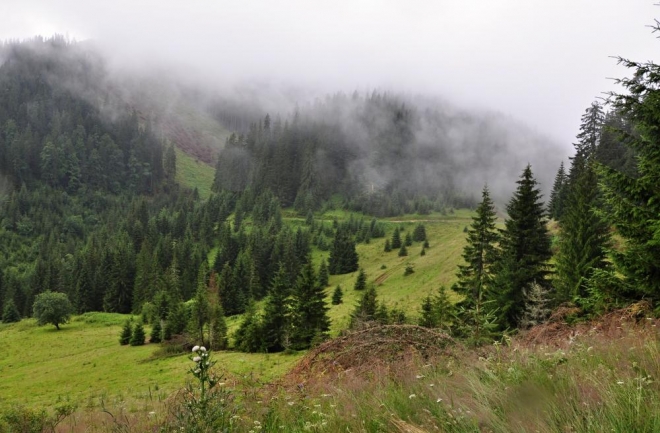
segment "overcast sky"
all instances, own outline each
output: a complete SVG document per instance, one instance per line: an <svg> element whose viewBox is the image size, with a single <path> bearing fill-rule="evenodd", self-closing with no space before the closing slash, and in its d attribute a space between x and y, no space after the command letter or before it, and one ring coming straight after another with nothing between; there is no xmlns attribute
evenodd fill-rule
<svg viewBox="0 0 660 433"><path fill-rule="evenodd" d="M0 40L61 33L80 40L93 39L110 50L120 61L135 67L138 57L188 71L207 80L231 85L252 81L280 83L327 92L386 89L439 96L464 107L478 107L500 111L526 123L538 131L565 142L568 150L578 130L580 116L593 99L614 86L608 77L621 77L627 72L609 57L619 55L637 60L657 60L660 44L647 26L660 16L660 8L648 0L454 0L350 1L333 0L265 1L71 0L2 0L0 7Z"/></svg>

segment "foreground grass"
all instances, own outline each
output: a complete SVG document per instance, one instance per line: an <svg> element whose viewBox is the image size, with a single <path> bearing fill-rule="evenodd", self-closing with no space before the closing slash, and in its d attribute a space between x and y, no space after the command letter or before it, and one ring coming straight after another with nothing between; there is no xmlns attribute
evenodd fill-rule
<svg viewBox="0 0 660 433"><path fill-rule="evenodd" d="M62 326L59 332L53 326L38 327L34 320L24 320L16 324L0 324L0 340L4 344L0 356L0 408L18 404L34 407L49 407L57 401L69 401L80 406L97 407L108 401L140 401L148 398L154 400L163 399L182 386L189 364L187 355L156 359L152 356L158 346L149 344L135 347L119 345L118 338L122 325L128 316L108 313L88 313L73 318L72 322ZM297 359L298 355L278 355L248 354L233 352L220 352L214 355L225 373L233 377L251 377L259 381L269 381L285 373Z"/></svg>
<svg viewBox="0 0 660 433"><path fill-rule="evenodd" d="M374 358L372 367L285 378L276 386L223 384L231 397L215 403L224 406L231 420L230 431L249 432L440 432L655 432L660 431L660 385L655 381L660 374L660 340L655 319L641 324L613 323L608 331L551 341L546 345L531 345L523 340L471 350L456 346L445 356L429 359L414 358L390 364ZM131 409L120 403L110 403L107 413L96 410L80 410L61 423L58 431L170 431L172 400L156 402L145 398ZM228 366L219 361L216 369L222 374Z"/></svg>

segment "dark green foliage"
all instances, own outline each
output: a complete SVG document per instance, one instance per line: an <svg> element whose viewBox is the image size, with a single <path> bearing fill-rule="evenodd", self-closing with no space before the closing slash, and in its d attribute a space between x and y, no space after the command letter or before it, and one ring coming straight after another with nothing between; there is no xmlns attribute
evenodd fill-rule
<svg viewBox="0 0 660 433"><path fill-rule="evenodd" d="M410 232L407 232L405 238L404 242L405 246L412 246L413 241Z"/></svg>
<svg viewBox="0 0 660 433"><path fill-rule="evenodd" d="M402 243L399 249L398 254L399 257L403 257L408 255L408 252L405 243Z"/></svg>
<svg viewBox="0 0 660 433"><path fill-rule="evenodd" d="M21 316L15 303L13 299L10 298L4 305L2 317L2 323L12 323L21 321Z"/></svg>
<svg viewBox="0 0 660 433"><path fill-rule="evenodd" d="M540 191L534 178L529 164L524 170L518 183L518 187L507 206L507 213L509 217L501 234L500 245L500 258L495 267L497 277L492 289L493 295L491 299L496 299L499 322L503 328L515 328L519 326L522 314L525 308L524 292L535 283L545 287L550 283L546 278L550 272L551 267L547 261L551 258L550 239L546 224L546 217Z"/></svg>
<svg viewBox="0 0 660 433"><path fill-rule="evenodd" d="M146 340L146 335L145 331L144 326L141 321L138 321L133 330L129 343L132 346L137 346L144 345Z"/></svg>
<svg viewBox="0 0 660 433"><path fill-rule="evenodd" d="M152 330L150 336L150 343L160 343L163 339L163 328L160 320L156 320L152 326Z"/></svg>
<svg viewBox="0 0 660 433"><path fill-rule="evenodd" d="M598 209L600 205L600 196L598 188L598 179L593 167L592 160L578 154L573 161L571 170L576 172L567 186L568 190L563 214L560 223L559 251L556 258L556 280L557 298L559 302L587 296L586 283L595 269L603 269L608 266L606 251L610 243L609 226L603 220Z"/></svg>
<svg viewBox="0 0 660 433"><path fill-rule="evenodd" d="M424 247L423 247L420 253L420 256L424 256L426 255L426 251Z"/></svg>
<svg viewBox="0 0 660 433"><path fill-rule="evenodd" d="M33 314L37 321L38 325L52 324L59 330L59 325L67 323L74 310L66 294L57 292L46 291L36 296L33 306Z"/></svg>
<svg viewBox="0 0 660 433"><path fill-rule="evenodd" d="M424 327L433 328L441 328L449 332L457 320L457 314L456 307L450 301L445 287L441 286L435 296L427 296L423 301L421 307L419 325Z"/></svg>
<svg viewBox="0 0 660 433"><path fill-rule="evenodd" d="M466 310L473 310L478 316L484 312L484 303L488 297L488 291L493 275L493 268L497 259L496 245L499 240L499 236L495 226L496 220L495 208L487 186L484 186L482 193L482 200L476 210L476 215L472 218L472 222L467 233L467 242L462 255L466 265L459 265L458 282L453 286L453 290L465 297L461 304Z"/></svg>
<svg viewBox="0 0 660 433"><path fill-rule="evenodd" d="M551 312L549 291L546 287L534 283L524 291L524 303L525 307L520 322L520 327L524 329L541 324L548 318Z"/></svg>
<svg viewBox="0 0 660 433"><path fill-rule="evenodd" d="M301 271L298 277L294 291L294 301L292 319L293 328L291 338L292 342L291 347L298 350L310 347L311 343L314 338L321 338L329 332L330 325L330 321L327 315L328 308L325 303L325 296L324 289L319 286L312 264L308 261Z"/></svg>
<svg viewBox="0 0 660 433"><path fill-rule="evenodd" d="M423 245L424 248L426 249L430 248L430 246L428 240L426 240Z"/></svg>
<svg viewBox="0 0 660 433"><path fill-rule="evenodd" d="M419 223L414 229L412 237L413 241L417 242L421 242L426 241L426 231L425 226L421 223Z"/></svg>
<svg viewBox="0 0 660 433"><path fill-rule="evenodd" d="M211 320L209 334L210 348L214 350L222 350L226 349L228 344L227 333L228 331L224 313L221 305L217 304L212 306L211 313Z"/></svg>
<svg viewBox="0 0 660 433"><path fill-rule="evenodd" d="M562 161L556 175L550 197L548 208L548 212L550 217L558 221L563 214L568 178L565 172L564 166L564 162Z"/></svg>
<svg viewBox="0 0 660 433"><path fill-rule="evenodd" d="M330 252L329 263L329 273L333 275L342 274L353 272L358 269L358 255L355 248L355 243L347 228L339 227L336 232Z"/></svg>
<svg viewBox="0 0 660 433"><path fill-rule="evenodd" d="M326 259L323 259L319 267L318 278L319 276L319 284L323 287L327 287L329 283L329 274L327 264L325 260Z"/></svg>
<svg viewBox="0 0 660 433"><path fill-rule="evenodd" d="M385 241L384 248L384 252L390 252L392 250L391 245L389 239L386 239Z"/></svg>
<svg viewBox="0 0 660 433"><path fill-rule="evenodd" d="M370 286L364 293L355 309L351 315L351 326L353 327L357 326L361 323L376 320L378 310L377 293L374 286ZM388 316L386 312L384 316Z"/></svg>
<svg viewBox="0 0 660 433"><path fill-rule="evenodd" d="M120 345L128 345L131 339L131 337L133 333L133 329L132 320L130 319L125 322L121 332L120 335L120 340L119 338Z"/></svg>
<svg viewBox="0 0 660 433"><path fill-rule="evenodd" d="M402 243L401 241L400 232L398 227L397 226L394 230L392 237L391 246L392 249L396 249L401 247Z"/></svg>
<svg viewBox="0 0 660 433"><path fill-rule="evenodd" d="M236 349L245 352L253 353L265 351L264 330L263 324L261 318L257 313L255 303L250 303L247 308L242 322L234 335Z"/></svg>
<svg viewBox="0 0 660 433"><path fill-rule="evenodd" d="M270 352L280 351L288 348L290 341L292 310L291 290L286 280L285 269L281 266L273 279L269 293L264 306L263 328L265 343L265 349Z"/></svg>
<svg viewBox="0 0 660 433"><path fill-rule="evenodd" d="M641 63L620 58L619 62L632 71L632 76L618 81L629 93L611 95L614 109L631 122L633 127L633 134L623 130L619 131L623 142L635 153L637 161L636 175L605 166L600 166L598 170L602 188L607 220L616 227L617 232L625 241L625 250L613 252L613 257L617 270L625 277L627 285L635 292L627 294L639 299L643 297L660 298L660 190L658 190L658 180L660 176L660 92L657 87L660 82L660 65L651 62Z"/></svg>
<svg viewBox="0 0 660 433"><path fill-rule="evenodd" d="M414 268L413 264L410 264L410 263L406 265L404 272L404 276L406 276L410 275L414 273Z"/></svg>
<svg viewBox="0 0 660 433"><path fill-rule="evenodd" d="M363 268L360 268L354 285L354 290L363 290L365 289L367 285L366 280L366 275Z"/></svg>
<svg viewBox="0 0 660 433"><path fill-rule="evenodd" d="M332 297L332 301L331 301L333 305L338 305L342 303L343 303L343 293L342 289L340 285L337 285L333 293Z"/></svg>

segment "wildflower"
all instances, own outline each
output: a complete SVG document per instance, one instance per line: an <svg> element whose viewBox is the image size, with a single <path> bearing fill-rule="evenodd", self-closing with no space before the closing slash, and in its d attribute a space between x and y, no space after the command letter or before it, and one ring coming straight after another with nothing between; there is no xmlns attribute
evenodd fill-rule
<svg viewBox="0 0 660 433"><path fill-rule="evenodd" d="M442 398L438 398L436 401L436 403L438 403L442 402Z"/></svg>
<svg viewBox="0 0 660 433"><path fill-rule="evenodd" d="M201 350L203 352L207 352L207 349L203 346L202 346L198 349Z"/></svg>
<svg viewBox="0 0 660 433"><path fill-rule="evenodd" d="M289 401L288 404L290 406L291 406L295 403L293 401Z"/></svg>
<svg viewBox="0 0 660 433"><path fill-rule="evenodd" d="M192 349L193 354L194 353L200 350L200 346L196 346L198 345L194 346Z"/></svg>
<svg viewBox="0 0 660 433"><path fill-rule="evenodd" d="M197 362L201 361L201 358L198 356L197 356L193 358L193 362Z"/></svg>
<svg viewBox="0 0 660 433"><path fill-rule="evenodd" d="M430 382L429 387L433 387L434 385L435 384L431 383Z"/></svg>
<svg viewBox="0 0 660 433"><path fill-rule="evenodd" d="M417 374L419 375L416 375L416 379L420 379L425 377L425 376L421 374Z"/></svg>
<svg viewBox="0 0 660 433"><path fill-rule="evenodd" d="M624 381L617 381L618 386L619 385L623 385L624 383Z"/></svg>
<svg viewBox="0 0 660 433"><path fill-rule="evenodd" d="M415 395L417 394L410 394L408 398L411 399L418 397Z"/></svg>

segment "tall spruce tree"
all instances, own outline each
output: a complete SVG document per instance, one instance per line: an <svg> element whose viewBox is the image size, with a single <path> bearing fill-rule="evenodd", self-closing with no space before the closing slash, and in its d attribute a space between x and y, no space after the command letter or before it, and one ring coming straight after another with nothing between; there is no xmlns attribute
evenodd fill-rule
<svg viewBox="0 0 660 433"><path fill-rule="evenodd" d="M341 226L337 228L330 252L328 267L329 267L329 273L333 275L342 274L353 272L358 269L358 255L355 246L355 242L348 228Z"/></svg>
<svg viewBox="0 0 660 433"><path fill-rule="evenodd" d="M563 214L566 191L567 177L564 166L564 162L562 161L556 175L550 197L548 208L549 216L558 221Z"/></svg>
<svg viewBox="0 0 660 433"><path fill-rule="evenodd" d="M571 170L575 174L567 186L567 193L564 213L560 221L559 246L559 251L556 258L556 269L557 273L554 284L557 290L557 300L561 302L587 296L586 282L595 269L603 269L607 266L606 251L610 243L609 225L602 219L598 210L600 203L600 196L598 188L598 178L593 166L593 161L590 155L578 153L573 160Z"/></svg>
<svg viewBox="0 0 660 433"><path fill-rule="evenodd" d="M459 265L459 270L457 274L458 282L453 286L453 290L466 297L461 304L467 308L475 308L478 314L485 300L484 294L492 278L492 269L497 259L496 245L499 239L496 223L497 218L494 205L487 186L483 186L482 195L482 200L476 210L476 215L472 217L472 222L467 232L467 242L462 255L466 265Z"/></svg>
<svg viewBox="0 0 660 433"><path fill-rule="evenodd" d="M294 294L292 345L295 349L302 349L309 348L313 341L324 338L329 330L330 326L330 320L327 314L328 308L325 302L325 295L324 290L318 283L311 260L308 260L301 270L296 283Z"/></svg>
<svg viewBox="0 0 660 433"><path fill-rule="evenodd" d="M518 187L506 208L509 217L505 223L505 229L501 232L500 245L500 257L494 268L495 277L493 283L493 298L498 309L497 313L500 326L504 328L517 328L525 307L524 292L534 283L544 286L548 285L547 277L551 269L548 261L551 257L551 243L546 223L546 216L540 190L531 170L531 166L527 165L517 183Z"/></svg>
<svg viewBox="0 0 660 433"><path fill-rule="evenodd" d="M615 109L625 116L633 123L635 133L631 134L621 131L624 140L637 156L637 174L633 176L606 166L599 166L598 173L600 175L607 220L615 226L619 235L625 239L625 250L613 252L613 258L617 269L624 277L633 291L630 295L660 299L660 190L658 186L660 179L660 107L660 65L651 62L641 63L619 57L619 63L632 70L632 76L617 81L629 92L625 94L612 94L611 99ZM660 32L660 25L656 24L653 29Z"/></svg>
<svg viewBox="0 0 660 433"><path fill-rule="evenodd" d="M288 347L290 338L291 324L291 301L290 297L291 291L287 283L286 272L282 265L274 276L264 308L263 322L265 345L267 351L272 352L282 351Z"/></svg>

